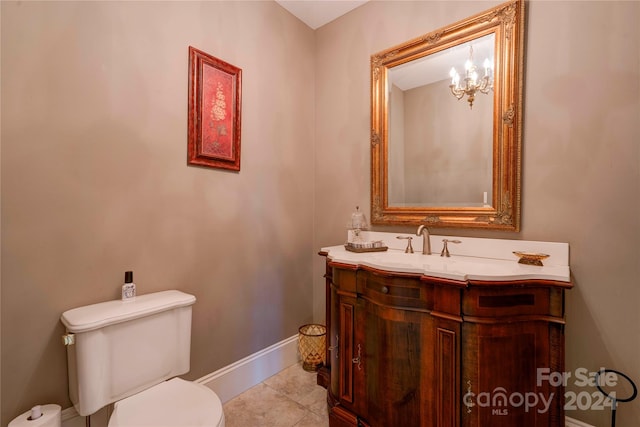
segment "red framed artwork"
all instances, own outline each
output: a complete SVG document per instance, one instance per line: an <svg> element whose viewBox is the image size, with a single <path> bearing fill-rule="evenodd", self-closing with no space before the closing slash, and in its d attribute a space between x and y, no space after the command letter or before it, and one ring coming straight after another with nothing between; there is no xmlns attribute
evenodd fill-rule
<svg viewBox="0 0 640 427"><path fill-rule="evenodd" d="M241 102L241 80L242 70L193 47L189 46L189 89L188 112L188 164L240 171Z"/></svg>

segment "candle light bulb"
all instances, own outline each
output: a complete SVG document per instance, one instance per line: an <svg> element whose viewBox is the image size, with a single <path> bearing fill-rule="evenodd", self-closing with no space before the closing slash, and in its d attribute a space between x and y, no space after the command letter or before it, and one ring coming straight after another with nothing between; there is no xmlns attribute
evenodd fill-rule
<svg viewBox="0 0 640 427"><path fill-rule="evenodd" d="M473 66L473 61L472 63L471 59L468 59L465 63L465 70L469 71L470 70L471 70Z"/></svg>
<svg viewBox="0 0 640 427"><path fill-rule="evenodd" d="M452 80L451 79L451 84L454 84L455 82L455 78L457 74L457 70L456 72L455 67L452 67L449 73L449 77L450 76Z"/></svg>
<svg viewBox="0 0 640 427"><path fill-rule="evenodd" d="M488 75L489 73L489 68L491 68L491 63L488 58L486 58L483 65L484 65L485 71L485 75Z"/></svg>

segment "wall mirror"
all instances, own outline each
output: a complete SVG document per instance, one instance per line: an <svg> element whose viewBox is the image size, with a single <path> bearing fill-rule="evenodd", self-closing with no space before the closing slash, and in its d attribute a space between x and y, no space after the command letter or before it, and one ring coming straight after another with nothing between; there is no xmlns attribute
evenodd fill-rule
<svg viewBox="0 0 640 427"><path fill-rule="evenodd" d="M459 227L519 231L520 216L521 142L524 41L524 0L514 0L371 56L372 175L371 220L373 224L426 224L433 227ZM467 60L472 60L475 69L464 68Z"/></svg>

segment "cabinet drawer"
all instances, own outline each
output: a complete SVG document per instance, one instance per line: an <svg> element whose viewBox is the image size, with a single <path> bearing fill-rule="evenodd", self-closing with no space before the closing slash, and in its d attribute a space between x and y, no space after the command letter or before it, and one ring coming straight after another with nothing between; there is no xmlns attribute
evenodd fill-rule
<svg viewBox="0 0 640 427"><path fill-rule="evenodd" d="M463 291L463 314L468 315L494 317L524 315L562 316L561 304L555 304L551 299L561 297L561 292L553 292L548 288L507 287L490 289L480 288L471 288Z"/></svg>
<svg viewBox="0 0 640 427"><path fill-rule="evenodd" d="M356 270L348 270L337 268L333 268L332 273L332 281L338 290L342 291L356 293Z"/></svg>
<svg viewBox="0 0 640 427"><path fill-rule="evenodd" d="M433 306L433 296L432 287L426 285L420 282L419 278L412 278L390 277L370 272L362 271L358 273L357 282L357 290L358 294L365 296L374 303L390 306L408 308L431 309Z"/></svg>

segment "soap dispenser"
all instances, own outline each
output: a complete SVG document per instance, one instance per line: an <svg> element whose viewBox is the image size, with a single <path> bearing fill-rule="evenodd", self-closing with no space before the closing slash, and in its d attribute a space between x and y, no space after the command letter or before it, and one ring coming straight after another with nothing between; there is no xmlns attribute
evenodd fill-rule
<svg viewBox="0 0 640 427"><path fill-rule="evenodd" d="M356 211L352 212L351 217L347 225L348 231L348 236L347 243L360 243L364 241L361 235L361 231L368 229L368 224L364 213L359 211L359 206L356 206Z"/></svg>

